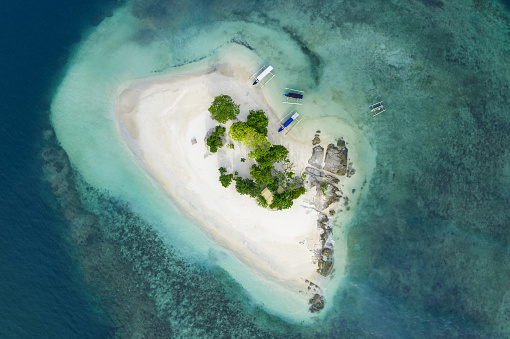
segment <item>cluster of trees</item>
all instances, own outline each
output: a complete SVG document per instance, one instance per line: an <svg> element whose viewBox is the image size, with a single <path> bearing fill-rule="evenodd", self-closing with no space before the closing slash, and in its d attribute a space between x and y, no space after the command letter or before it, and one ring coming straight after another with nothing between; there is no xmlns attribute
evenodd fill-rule
<svg viewBox="0 0 510 339"><path fill-rule="evenodd" d="M223 143L221 138L224 134L226 132L226 128L219 125L215 127L215 129L211 135L207 140L207 144L210 148L211 153L216 153L218 149L222 147Z"/></svg>
<svg viewBox="0 0 510 339"><path fill-rule="evenodd" d="M243 144L252 149L247 156L255 160L256 164L252 165L250 169L251 179L239 177L232 174L226 174L227 170L221 166L219 180L224 187L228 187L234 179L237 192L257 199L258 204L263 207L268 207L268 203L261 193L263 188L267 187L273 194L273 200L269 207L280 210L289 208L293 205L293 201L305 192L304 187L298 187L298 178L294 178L294 173L290 172L292 165L287 157L289 152L283 145L272 145L267 139L268 118L262 110L251 110L245 122L236 122L232 124L228 133L233 140ZM223 123L235 119L239 113L239 105L235 104L230 96L223 95L215 98L213 103L209 109L210 112L218 122ZM221 136L225 133L225 127L217 126L214 133L206 142L211 148L211 152L216 152L217 148L222 146ZM274 163L281 163L286 171L280 172L275 169ZM286 187L283 193L276 193L280 186Z"/></svg>

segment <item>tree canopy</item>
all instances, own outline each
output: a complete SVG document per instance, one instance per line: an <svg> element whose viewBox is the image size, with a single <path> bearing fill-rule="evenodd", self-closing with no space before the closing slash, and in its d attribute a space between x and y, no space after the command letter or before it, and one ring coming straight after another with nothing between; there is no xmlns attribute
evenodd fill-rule
<svg viewBox="0 0 510 339"><path fill-rule="evenodd" d="M257 132L265 136L267 136L268 132L267 129L268 123L268 119L263 110L259 110L255 111L250 109L250 113L247 117L247 125L254 128Z"/></svg>
<svg viewBox="0 0 510 339"><path fill-rule="evenodd" d="M273 179L272 171L273 167L271 166L267 167L263 167L255 165L252 165L250 169L250 174L255 181L260 185L266 186L274 182L274 177Z"/></svg>
<svg viewBox="0 0 510 339"><path fill-rule="evenodd" d="M234 140L242 143L248 147L252 147L252 152L249 153L249 157L254 158L262 157L271 145L265 136L257 132L257 130L246 123L242 122L235 122L230 128L229 133L230 137Z"/></svg>
<svg viewBox="0 0 510 339"><path fill-rule="evenodd" d="M253 180L249 179L244 179L240 177L233 178L236 182L236 186L235 186L238 193L248 195L254 198L258 196L261 192L262 191L261 187L256 184Z"/></svg>
<svg viewBox="0 0 510 339"><path fill-rule="evenodd" d="M284 146L280 145L274 145L270 146L266 153L261 156L256 158L256 161L260 164L258 165L263 165L268 166L274 162L278 162L285 161L289 152Z"/></svg>
<svg viewBox="0 0 510 339"><path fill-rule="evenodd" d="M235 119L240 112L239 105L234 102L230 96L226 95L221 95L216 97L211 105L208 110L213 115L215 120L216 120L220 123L225 123L229 120Z"/></svg>
<svg viewBox="0 0 510 339"><path fill-rule="evenodd" d="M223 143L221 137L225 132L226 128L219 125L217 126L216 126L214 131L211 135L207 140L207 144L210 148L211 153L216 153L218 149L219 148L223 147Z"/></svg>

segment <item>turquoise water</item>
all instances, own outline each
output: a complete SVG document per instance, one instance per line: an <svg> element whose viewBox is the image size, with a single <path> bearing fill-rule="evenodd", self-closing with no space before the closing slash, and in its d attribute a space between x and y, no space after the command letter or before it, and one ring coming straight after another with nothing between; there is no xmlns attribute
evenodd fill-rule
<svg viewBox="0 0 510 339"><path fill-rule="evenodd" d="M71 162L53 146L55 157L47 157L46 173L73 231L70 240L79 255L85 280L97 289L116 324L117 335L194 337L199 336L296 336L353 337L510 336L510 295L506 284L510 274L508 242L510 158L508 151L510 69L508 11L496 2L484 3L446 2L438 0L407 2L332 3L244 2L197 2L193 4L175 4L157 1L138 1L120 9L94 29L77 46L53 98L51 119L59 142ZM253 61L270 62L279 72L272 86L305 88L310 101L306 114L310 117L334 117L343 120L366 139L377 155L373 177L352 194L363 196L348 227L348 275L333 298L328 300L332 308L311 324L301 325L283 315L267 313L272 308L249 296L262 293L241 278L245 272L235 270L236 260L204 236L142 175L117 136L112 108L125 81L169 73L181 66L198 67L220 65L223 57L241 49L250 54ZM384 100L387 111L374 118L367 108L370 103ZM69 172L55 170L63 165Z"/></svg>

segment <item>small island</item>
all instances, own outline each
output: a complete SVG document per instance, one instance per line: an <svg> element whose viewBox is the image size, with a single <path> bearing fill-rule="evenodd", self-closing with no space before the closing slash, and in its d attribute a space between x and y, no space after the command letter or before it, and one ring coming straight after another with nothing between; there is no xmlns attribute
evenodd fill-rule
<svg viewBox="0 0 510 339"><path fill-rule="evenodd" d="M322 291L327 277L336 269L343 275L344 266L335 268L333 230L329 222L340 208L350 210L349 201L340 188L342 177L352 176L355 172L352 163L348 162L348 152L345 141L338 137L333 144L330 136L326 149L322 146L320 126L313 126L307 144L278 132L278 120L261 94L234 77L216 71L200 75L180 75L167 79L140 82L123 90L115 110L119 128L127 145L149 176L170 195L180 208L198 225L220 244L234 253L245 264L265 276L287 285L289 289L309 300L310 311L317 312L323 308L325 301Z"/></svg>

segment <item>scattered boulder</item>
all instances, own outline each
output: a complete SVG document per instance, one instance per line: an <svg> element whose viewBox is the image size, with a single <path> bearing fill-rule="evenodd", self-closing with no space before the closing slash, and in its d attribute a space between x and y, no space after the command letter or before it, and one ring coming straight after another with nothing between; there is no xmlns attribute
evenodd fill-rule
<svg viewBox="0 0 510 339"><path fill-rule="evenodd" d="M324 148L321 146L316 146L313 148L312 155L308 161L309 164L317 168L321 168L321 165L324 153Z"/></svg>
<svg viewBox="0 0 510 339"><path fill-rule="evenodd" d="M317 293L309 300L310 305L311 303L310 310L312 312L318 312L324 308L324 302L325 302L323 297Z"/></svg>
<svg viewBox="0 0 510 339"><path fill-rule="evenodd" d="M329 144L327 150L325 160L325 164L323 169L328 171L334 174L341 175L345 175L347 168L347 154L348 150L344 147L345 148L340 149L336 147L332 144Z"/></svg>
<svg viewBox="0 0 510 339"><path fill-rule="evenodd" d="M340 148L344 148L345 146L345 141L341 139L340 138L337 142L337 146Z"/></svg>
<svg viewBox="0 0 510 339"><path fill-rule="evenodd" d="M314 146L319 144L321 141L318 134L317 133L312 141L312 145L314 145Z"/></svg>

